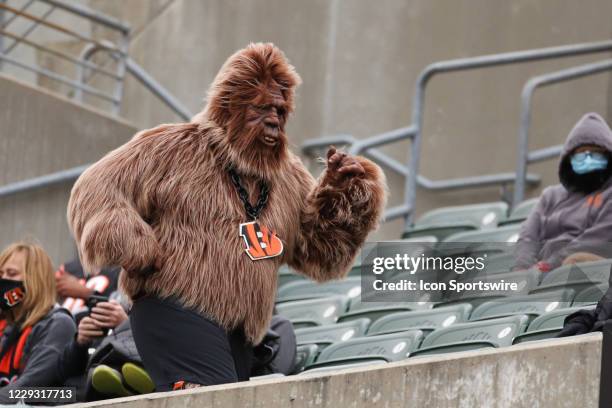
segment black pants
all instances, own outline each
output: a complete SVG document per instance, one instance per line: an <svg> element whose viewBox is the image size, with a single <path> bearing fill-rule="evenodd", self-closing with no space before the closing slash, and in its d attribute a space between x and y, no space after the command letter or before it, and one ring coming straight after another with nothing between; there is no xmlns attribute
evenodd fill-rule
<svg viewBox="0 0 612 408"><path fill-rule="evenodd" d="M130 315L130 319L135 342L145 368L155 383L157 391L172 390L173 385L180 381L204 385L212 385L249 380L252 357L252 347L246 340L244 333L241 329L228 333L214 322L179 304L176 300L146 296L135 300Z"/></svg>

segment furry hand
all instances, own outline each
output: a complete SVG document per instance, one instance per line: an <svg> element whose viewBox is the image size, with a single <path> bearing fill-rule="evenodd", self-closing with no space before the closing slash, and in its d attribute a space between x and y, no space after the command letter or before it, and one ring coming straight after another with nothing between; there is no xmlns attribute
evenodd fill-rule
<svg viewBox="0 0 612 408"><path fill-rule="evenodd" d="M366 173L362 165L357 161L355 157L344 152L337 151L335 147L331 146L327 153L327 175L331 184L338 184L343 181L352 177L360 176Z"/></svg>

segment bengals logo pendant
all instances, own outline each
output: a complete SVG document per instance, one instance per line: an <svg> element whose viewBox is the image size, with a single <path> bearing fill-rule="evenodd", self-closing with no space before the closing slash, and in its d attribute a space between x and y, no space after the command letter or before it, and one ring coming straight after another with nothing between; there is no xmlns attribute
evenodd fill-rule
<svg viewBox="0 0 612 408"><path fill-rule="evenodd" d="M252 261L275 257L281 255L283 251L283 246L282 241L278 238L274 232L270 232L268 228L260 225L257 221L248 222L240 224L239 229L239 235L243 238L246 245L245 251Z"/></svg>

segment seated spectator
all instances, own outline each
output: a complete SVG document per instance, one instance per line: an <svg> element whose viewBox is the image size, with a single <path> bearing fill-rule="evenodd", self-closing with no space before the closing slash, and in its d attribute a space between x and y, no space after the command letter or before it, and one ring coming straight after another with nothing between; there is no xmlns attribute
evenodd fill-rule
<svg viewBox="0 0 612 408"><path fill-rule="evenodd" d="M91 308L88 315L82 318L78 327L77 336L64 348L61 366L63 376L67 378L66 385L77 387L77 400L82 401L91 401L111 397L124 396L140 393L151 392L154 386L152 381L140 366L141 362L133 340L127 314L121 304L115 300L100 302ZM138 372L135 376L138 380L134 386L130 388L128 384L124 384L122 371L127 372L129 379L133 378L133 373ZM89 351L94 348L96 350L90 355ZM113 331L106 336L109 330Z"/></svg>
<svg viewBox="0 0 612 408"><path fill-rule="evenodd" d="M610 256L610 243L612 239L612 183L610 179L612 172L612 132L604 120L598 114L590 113L582 117L569 134L564 146L560 161L558 173L561 184L549 187L544 190L538 203L527 219L522 225L516 251L516 269L524 269L535 267L544 272L565 264L595 260Z"/></svg>
<svg viewBox="0 0 612 408"><path fill-rule="evenodd" d="M74 321L68 312L55 304L56 293L53 267L50 258L40 246L27 243L16 243L5 249L0 255L0 306L7 325L3 332L0 344L0 404L9 404L18 402L9 398L9 390L25 387L49 387L62 385L62 379L58 371L61 352L74 336L76 330Z"/></svg>
<svg viewBox="0 0 612 408"><path fill-rule="evenodd" d="M88 311L86 304L88 298L92 295L97 295L109 298L110 294L117 290L118 276L120 271L120 267L115 267L103 268L98 274L90 273L85 273L79 260L75 260L61 265L56 272L56 284L58 296L63 299L62 306L71 312L78 322L82 316L86 315Z"/></svg>

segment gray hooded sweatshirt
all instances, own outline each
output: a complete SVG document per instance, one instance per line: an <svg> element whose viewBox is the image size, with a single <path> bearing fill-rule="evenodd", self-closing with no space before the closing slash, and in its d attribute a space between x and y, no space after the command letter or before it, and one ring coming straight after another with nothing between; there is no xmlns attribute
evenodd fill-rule
<svg viewBox="0 0 612 408"><path fill-rule="evenodd" d="M576 147L583 145L595 145L603 147L612 155L612 131L601 116L595 113L588 113L579 120L569 134L562 151L559 166L559 177L561 184L546 188L542 193L537 205L522 226L517 246L516 266L520 268L528 268L540 261L549 263L552 268L559 266L566 257L576 252L589 252L607 257L611 255L612 241L612 161L608 165L608 169L587 176L596 188L585 190L586 181L585 176L576 175L571 168L570 156Z"/></svg>

